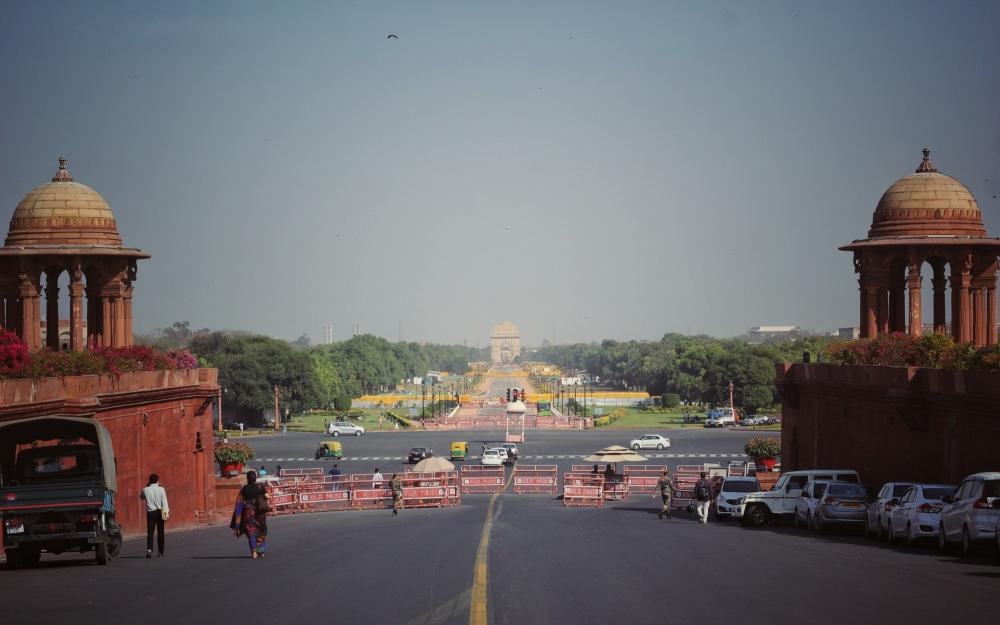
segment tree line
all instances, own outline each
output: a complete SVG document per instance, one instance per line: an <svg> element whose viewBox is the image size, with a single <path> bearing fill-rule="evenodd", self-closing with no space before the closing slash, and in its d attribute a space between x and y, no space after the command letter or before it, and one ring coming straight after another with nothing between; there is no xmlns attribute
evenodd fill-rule
<svg viewBox="0 0 1000 625"><path fill-rule="evenodd" d="M486 360L489 350L457 345L421 344L413 342L393 342L371 335L363 335L329 345L303 347L301 341L292 342L243 332L226 331L192 330L187 322L176 322L170 327L140 338L144 342L163 349L185 347L198 357L201 365L219 368L219 385L224 389L227 414L253 414L273 410L274 386L278 386L282 405L294 413L309 409L350 405L350 398L393 389L403 379L422 376L429 370L465 373L469 362Z"/></svg>
<svg viewBox="0 0 1000 625"><path fill-rule="evenodd" d="M809 337L754 345L740 339L718 339L702 335L692 336L671 333L656 341L623 341L606 340L599 343L585 343L542 347L530 358L558 365L564 369L584 369L592 376L598 376L601 386L631 390L645 390L655 396L675 394L683 401L715 405L729 405L729 382L734 384L734 403L750 412L773 405L776 398L775 363L800 361L807 350L814 359L832 339L825 337Z"/></svg>

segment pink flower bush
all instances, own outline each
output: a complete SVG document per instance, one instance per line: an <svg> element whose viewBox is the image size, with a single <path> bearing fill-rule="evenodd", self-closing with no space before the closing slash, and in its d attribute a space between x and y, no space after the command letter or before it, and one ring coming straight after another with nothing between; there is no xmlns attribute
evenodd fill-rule
<svg viewBox="0 0 1000 625"><path fill-rule="evenodd" d="M903 366L951 369L1000 369L1000 347L995 345L977 348L970 343L955 343L951 336L931 334L914 337L900 332L871 338L833 343L826 347L827 360L836 364L857 365Z"/></svg>
<svg viewBox="0 0 1000 625"><path fill-rule="evenodd" d="M117 377L123 374L142 371L190 369L198 367L197 358L185 349L172 350L165 353L154 348L142 345L120 348L107 348L93 347L87 351L59 351L43 349L30 352L26 344L12 332L0 331L0 378L30 378L98 374L110 374Z"/></svg>

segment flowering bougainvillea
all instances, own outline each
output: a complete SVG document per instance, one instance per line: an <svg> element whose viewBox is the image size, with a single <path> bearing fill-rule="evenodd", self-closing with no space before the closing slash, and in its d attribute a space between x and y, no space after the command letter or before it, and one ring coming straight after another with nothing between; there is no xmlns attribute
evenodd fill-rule
<svg viewBox="0 0 1000 625"><path fill-rule="evenodd" d="M0 378L29 378L97 374L110 374L115 376L138 371L189 369L198 367L197 359L187 350L179 349L164 353L151 347L139 345L121 348L92 348L87 351L61 351L42 349L31 352L23 341L12 332L0 331Z"/></svg>
<svg viewBox="0 0 1000 625"><path fill-rule="evenodd" d="M949 335L929 334L918 337L900 333L894 333L871 338L832 343L825 349L828 360L836 364L848 364L921 367L951 369L1000 369L1000 347L994 345L977 348L971 344L955 342Z"/></svg>

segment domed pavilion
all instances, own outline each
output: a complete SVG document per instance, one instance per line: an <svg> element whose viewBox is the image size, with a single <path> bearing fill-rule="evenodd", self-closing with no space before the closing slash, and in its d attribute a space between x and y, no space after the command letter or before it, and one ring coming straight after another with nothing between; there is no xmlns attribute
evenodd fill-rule
<svg viewBox="0 0 1000 625"><path fill-rule="evenodd" d="M124 347L132 344L132 298L138 260L151 257L140 250L123 246L114 215L104 198L91 188L74 181L66 168L66 160L60 157L58 171L50 181L30 191L15 208L4 245L0 250L0 325L15 332L33 349L42 347L41 318L42 276L46 277L44 291L46 311L46 345L56 350L59 346L59 279L64 271L69 277L70 348L79 351L89 347ZM86 317L86 337L84 333L84 313Z"/></svg>
<svg viewBox="0 0 1000 625"><path fill-rule="evenodd" d="M903 331L918 337L922 331L921 289L922 285L921 267L926 261L932 269L933 307L933 332L947 334L946 297L951 297L951 334L959 342L972 343L978 346L997 343L997 306L996 279L1000 239L987 237L978 203L968 189L957 180L939 172L930 160L930 151L924 148L922 161L915 172L898 180L887 189L876 206L868 238L855 241L839 249L853 252L855 269L859 276L861 337Z"/></svg>

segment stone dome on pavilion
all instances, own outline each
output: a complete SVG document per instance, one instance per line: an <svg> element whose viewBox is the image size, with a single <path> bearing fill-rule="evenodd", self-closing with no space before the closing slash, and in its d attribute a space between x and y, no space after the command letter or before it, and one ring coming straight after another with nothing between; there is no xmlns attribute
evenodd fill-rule
<svg viewBox="0 0 1000 625"><path fill-rule="evenodd" d="M917 237L932 236L985 237L986 233L978 204L969 190L956 179L938 172L929 158L929 150L924 148L922 161L915 172L896 181L884 192L875 209L871 228L868 234L869 239L888 237Z"/></svg>
<svg viewBox="0 0 1000 625"><path fill-rule="evenodd" d="M123 247L115 218L108 204L101 195L89 187L74 181L66 168L66 159L59 158L60 168L50 181L33 189L25 195L14 210L4 247L68 246L77 247Z"/></svg>

